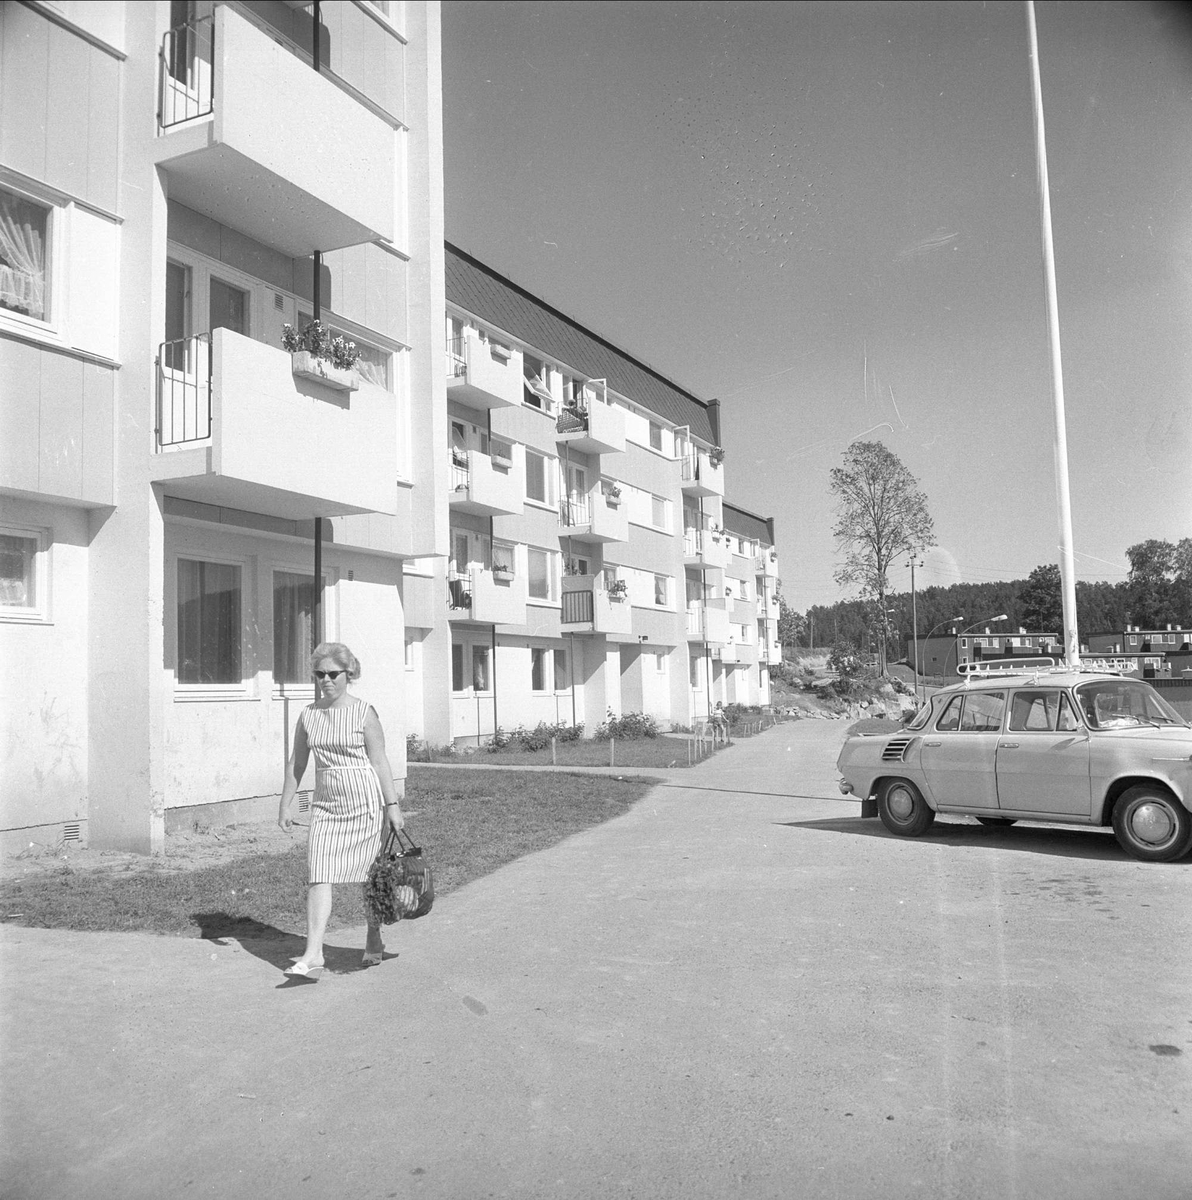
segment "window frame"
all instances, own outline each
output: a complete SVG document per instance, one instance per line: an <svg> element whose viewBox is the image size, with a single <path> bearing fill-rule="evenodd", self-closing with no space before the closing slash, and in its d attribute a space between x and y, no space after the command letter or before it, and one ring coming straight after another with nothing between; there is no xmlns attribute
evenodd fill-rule
<svg viewBox="0 0 1192 1200"><path fill-rule="evenodd" d="M41 318L21 313L9 308L0 308L0 327L7 326L15 331L61 339L65 325L64 317L65 281L65 256L61 248L69 244L67 225L73 202L56 200L41 190L19 183L0 169L0 187L19 199L47 211L46 231L45 308L47 315Z"/></svg>
<svg viewBox="0 0 1192 1200"><path fill-rule="evenodd" d="M672 576L662 573L652 572L654 598L653 607L669 610L674 610L674 582ZM659 581L663 583L664 599L659 599Z"/></svg>
<svg viewBox="0 0 1192 1200"><path fill-rule="evenodd" d="M276 659L276 614L275 599L277 574L303 577L309 582L313 582L312 573L304 567L284 562L275 561L267 564L270 577L270 591L269 596L272 639L270 648L271 656L269 674L274 697L279 698L283 697L314 698L315 692L313 679L291 682L279 681L275 675ZM333 595L332 576L325 571L322 576L322 611L325 629L331 627L329 598ZM243 614L243 599L242 595L242 618Z"/></svg>
<svg viewBox="0 0 1192 1200"><path fill-rule="evenodd" d="M254 699L253 690L254 676L248 674L247 629L249 615L258 609L253 602L253 560L248 557L237 557L209 554L202 550L180 550L171 555L172 570L170 574L172 593L168 600L173 627L172 638L174 700ZM240 591L238 666L240 677L239 682L183 682L179 676L182 659L179 574L182 561L233 567L239 569Z"/></svg>
<svg viewBox="0 0 1192 1200"><path fill-rule="evenodd" d="M530 646L530 692L535 695L543 695L548 693L547 682L547 647Z"/></svg>
<svg viewBox="0 0 1192 1200"><path fill-rule="evenodd" d="M559 462L558 458L526 445L524 449L525 469L525 504L557 514L559 509ZM546 499L542 500L530 495L530 464L532 457L541 460L543 464L543 480Z"/></svg>
<svg viewBox="0 0 1192 1200"><path fill-rule="evenodd" d="M528 545L526 549L526 570L527 604L542 606L558 606L560 602L559 561L559 552L546 548ZM533 583L532 556L536 554L544 555L546 559L548 593L547 597L535 596L531 590Z"/></svg>
<svg viewBox="0 0 1192 1200"><path fill-rule="evenodd" d="M35 603L30 606L0 605L0 623L53 625L51 601L51 558L52 534L48 528L10 523L0 524L0 534L34 542L32 573Z"/></svg>

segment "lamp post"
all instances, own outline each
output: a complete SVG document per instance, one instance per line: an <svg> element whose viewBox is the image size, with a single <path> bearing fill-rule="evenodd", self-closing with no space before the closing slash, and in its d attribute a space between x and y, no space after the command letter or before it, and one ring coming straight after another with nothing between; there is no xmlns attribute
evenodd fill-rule
<svg viewBox="0 0 1192 1200"><path fill-rule="evenodd" d="M911 573L912 610L912 630L913 660L916 702L919 702L919 661L917 627L917 609L915 583L915 570L917 565L922 565L922 560L916 560L916 556L912 553L909 558L909 566Z"/></svg>
<svg viewBox="0 0 1192 1200"><path fill-rule="evenodd" d="M980 626L989 623L1008 619L1007 614L1000 614L996 616L984 618L968 626L955 635L953 639L953 644L946 655L944 665L944 677L946 677L946 670L948 659L954 647L957 652L957 658L958 660L959 638Z"/></svg>

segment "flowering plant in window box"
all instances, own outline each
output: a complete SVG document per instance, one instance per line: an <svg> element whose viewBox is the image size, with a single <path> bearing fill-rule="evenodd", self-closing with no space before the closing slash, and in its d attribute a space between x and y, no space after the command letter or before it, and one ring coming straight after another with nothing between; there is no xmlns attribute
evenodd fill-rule
<svg viewBox="0 0 1192 1200"><path fill-rule="evenodd" d="M712 467L719 467L725 459L725 451L723 447L719 446L714 446L709 451L708 455L709 461Z"/></svg>
<svg viewBox="0 0 1192 1200"><path fill-rule="evenodd" d="M574 558L569 558L565 561L564 568L564 573L568 576L579 576L587 573L581 568L581 564Z"/></svg>
<svg viewBox="0 0 1192 1200"><path fill-rule="evenodd" d="M514 578L514 569L510 564L494 561L493 570L494 579L504 582L511 582Z"/></svg>
<svg viewBox="0 0 1192 1200"><path fill-rule="evenodd" d="M603 489L606 500L610 505L615 506L619 505L622 493L621 488L615 483L606 483Z"/></svg>
<svg viewBox="0 0 1192 1200"><path fill-rule="evenodd" d="M511 468L513 464L513 451L510 445L494 441L490 443L490 459L493 464L505 468Z"/></svg>
<svg viewBox="0 0 1192 1200"><path fill-rule="evenodd" d="M610 599L619 602L623 601L627 595L627 581L620 579L614 579L607 585L607 592Z"/></svg>
<svg viewBox="0 0 1192 1200"><path fill-rule="evenodd" d="M340 335L334 335L319 321L312 321L300 331L290 324L283 325L282 346L292 354L292 369L295 376L313 380L340 391L354 391L360 386L355 367L360 358L360 352L355 343Z"/></svg>
<svg viewBox="0 0 1192 1200"><path fill-rule="evenodd" d="M501 344L490 341L489 345L490 351L493 357L503 362L508 363L512 356L512 349Z"/></svg>

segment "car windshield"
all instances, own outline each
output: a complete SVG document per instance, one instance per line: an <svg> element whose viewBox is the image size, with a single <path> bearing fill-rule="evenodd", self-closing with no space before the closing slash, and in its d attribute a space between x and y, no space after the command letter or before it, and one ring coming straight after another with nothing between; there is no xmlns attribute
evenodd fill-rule
<svg viewBox="0 0 1192 1200"><path fill-rule="evenodd" d="M1150 725L1157 727L1175 725L1187 728L1187 723L1149 684L1131 680L1104 680L1080 685L1077 689L1077 695L1089 726L1093 729L1115 729Z"/></svg>

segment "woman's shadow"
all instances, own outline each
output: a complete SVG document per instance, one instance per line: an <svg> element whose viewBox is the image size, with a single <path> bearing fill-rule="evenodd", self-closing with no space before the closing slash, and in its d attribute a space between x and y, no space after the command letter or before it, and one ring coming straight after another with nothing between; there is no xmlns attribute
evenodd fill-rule
<svg viewBox="0 0 1192 1200"><path fill-rule="evenodd" d="M236 917L222 912L190 914L198 928L200 937L223 947L235 940L248 953L282 972L301 954L305 946L305 938L248 917ZM333 974L349 974L363 970L361 947L338 946L324 943L325 970ZM287 976L278 985L279 989L301 987L318 980ZM385 959L397 956L386 953Z"/></svg>

